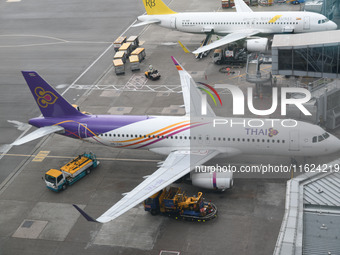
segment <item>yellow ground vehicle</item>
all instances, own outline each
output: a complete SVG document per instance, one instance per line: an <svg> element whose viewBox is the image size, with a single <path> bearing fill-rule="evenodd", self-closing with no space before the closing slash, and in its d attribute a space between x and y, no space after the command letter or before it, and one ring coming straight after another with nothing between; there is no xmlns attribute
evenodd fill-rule
<svg viewBox="0 0 340 255"><path fill-rule="evenodd" d="M113 44L114 44L114 47L115 51L118 51L121 46L126 42L126 38L128 37L125 36L121 36L119 37L115 40Z"/></svg>
<svg viewBox="0 0 340 255"><path fill-rule="evenodd" d="M94 153L85 153L80 155L63 166L59 170L53 169L48 170L45 174L45 181L47 188L57 192L61 190L66 190L67 186L73 184L80 179L91 172L91 168L92 169L98 166L99 162L96 157Z"/></svg>
<svg viewBox="0 0 340 255"><path fill-rule="evenodd" d="M118 75L119 74L124 74L125 72L125 65L123 61L121 60L123 59L115 59L114 58L113 63L115 69L115 73Z"/></svg>
<svg viewBox="0 0 340 255"><path fill-rule="evenodd" d="M127 57L131 54L132 50L132 43L123 43L121 47L120 46L119 51L121 51L125 52L125 53Z"/></svg>
<svg viewBox="0 0 340 255"><path fill-rule="evenodd" d="M210 203L204 202L203 196L202 192L199 192L197 196L190 197L186 196L185 192L179 188L175 187L171 187L168 189L164 189L155 194L144 201L143 206L144 204L145 211L149 211L153 215L159 214L171 217L178 219L183 219L193 221L201 221L203 222L215 218L217 215L217 208L213 203L209 202Z"/></svg>
<svg viewBox="0 0 340 255"><path fill-rule="evenodd" d="M142 62L144 59L146 55L145 50L144 48L137 48L130 54L133 55L138 56L140 62Z"/></svg>
<svg viewBox="0 0 340 255"><path fill-rule="evenodd" d="M126 43L127 42L132 44L132 49L136 49L139 45L139 40L138 36L131 36L127 39Z"/></svg>
<svg viewBox="0 0 340 255"><path fill-rule="evenodd" d="M131 71L140 70L140 63L139 59L137 55L132 55L129 57L130 67Z"/></svg>

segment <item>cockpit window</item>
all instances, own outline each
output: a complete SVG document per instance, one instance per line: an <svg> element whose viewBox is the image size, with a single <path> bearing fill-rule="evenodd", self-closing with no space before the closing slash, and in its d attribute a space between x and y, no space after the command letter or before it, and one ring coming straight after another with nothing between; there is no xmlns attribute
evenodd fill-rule
<svg viewBox="0 0 340 255"><path fill-rule="evenodd" d="M327 22L330 20L326 18L327 19L318 20L318 24L322 24Z"/></svg>
<svg viewBox="0 0 340 255"><path fill-rule="evenodd" d="M330 137L329 132L328 134L327 132L323 134L318 136L314 136L312 139L312 142L315 143L320 142Z"/></svg>
<svg viewBox="0 0 340 255"><path fill-rule="evenodd" d="M318 137L318 142L320 142L324 140L323 136L321 135L319 136Z"/></svg>

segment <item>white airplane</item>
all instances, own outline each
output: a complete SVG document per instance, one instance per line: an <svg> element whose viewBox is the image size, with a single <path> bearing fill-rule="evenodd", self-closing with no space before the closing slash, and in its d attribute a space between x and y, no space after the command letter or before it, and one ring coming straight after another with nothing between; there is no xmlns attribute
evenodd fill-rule
<svg viewBox="0 0 340 255"><path fill-rule="evenodd" d="M235 0L236 12L190 12L178 13L173 11L160 0L143 0L147 15L138 16L138 20L142 22L135 25L136 26L151 24L157 24L164 27L188 33L207 34L215 34L224 36L223 38L200 48L192 52L195 54L200 53L243 39L259 34L296 33L314 32L319 31L333 30L337 29L337 25L321 14L310 12L283 12L279 11L273 12L253 12L250 7L245 4L243 0ZM256 49L262 50L266 49L268 40L262 37L263 40L247 40L247 46Z"/></svg>
<svg viewBox="0 0 340 255"><path fill-rule="evenodd" d="M340 149L340 140L318 126L303 122L291 120L257 119L229 118L217 117L209 105L206 105L206 115L201 115L203 96L193 79L172 56L173 61L179 72L186 114L182 116L140 116L118 115L85 115L74 108L56 91L35 72L22 72L28 85L44 117L30 119L29 124L39 128L30 134L14 142L13 145L19 145L52 133L56 133L72 138L117 148L128 149L144 149L168 156L165 160L159 164L159 169L149 176L139 185L127 194L123 198L97 219L93 219L77 206L75 206L88 220L104 223L111 221L170 184L190 173L193 184L199 187L224 190L231 187L233 183L232 177L229 173L197 171L193 170L215 157L229 157L242 154L293 156L319 156L335 152ZM57 179L53 185L58 185Z"/></svg>

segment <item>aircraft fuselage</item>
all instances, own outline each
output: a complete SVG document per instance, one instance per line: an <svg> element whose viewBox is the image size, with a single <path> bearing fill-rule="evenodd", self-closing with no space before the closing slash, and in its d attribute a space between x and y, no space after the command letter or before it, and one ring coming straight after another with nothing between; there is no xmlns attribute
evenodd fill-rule
<svg viewBox="0 0 340 255"><path fill-rule="evenodd" d="M213 148L218 148L221 154L228 156L243 154L270 155L295 156L315 156L327 154L338 151L340 147L340 140L328 133L327 138L321 137L327 132L318 126L296 120L233 118L211 117L190 118L186 116L181 117L167 116L132 116L92 115L79 118L68 119L62 118L36 118L30 120L30 124L39 127L57 125L64 127L65 131L63 135L89 142L117 148L130 149L146 149L166 155L175 149L185 149L189 150Z"/></svg>
<svg viewBox="0 0 340 255"><path fill-rule="evenodd" d="M148 21L154 19L160 20L160 26L188 33L208 33L210 32L215 34L224 35L237 31L244 30L260 30L263 34L316 32L319 31L333 30L337 28L337 26L334 22L330 21L324 16L320 14L309 12L252 12L248 13L236 12L216 12L212 13L206 12L185 12L187 13L182 13L163 15L143 15L138 17L138 20L143 21Z"/></svg>

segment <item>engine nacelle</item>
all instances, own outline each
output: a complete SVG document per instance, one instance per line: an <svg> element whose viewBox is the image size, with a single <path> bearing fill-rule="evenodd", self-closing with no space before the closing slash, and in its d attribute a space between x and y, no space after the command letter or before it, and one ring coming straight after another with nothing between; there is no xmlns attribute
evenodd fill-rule
<svg viewBox="0 0 340 255"><path fill-rule="evenodd" d="M248 52L266 52L268 49L268 38L259 38L255 39L250 39L246 40L246 47Z"/></svg>
<svg viewBox="0 0 340 255"><path fill-rule="evenodd" d="M199 166L200 169L196 169L190 173L190 178L192 182L192 185L202 188L209 189L220 190L224 191L226 189L232 188L233 184L233 173L228 171L211 171L207 170L205 166Z"/></svg>

